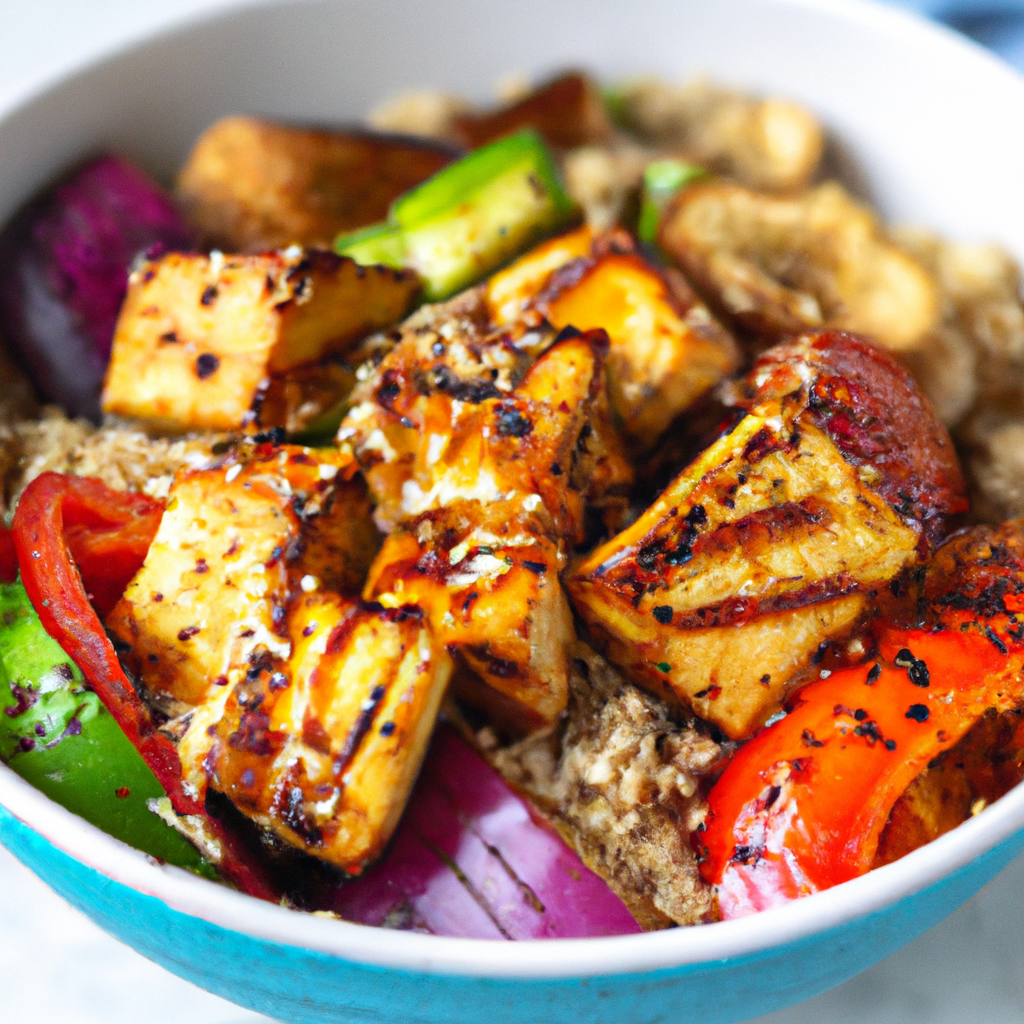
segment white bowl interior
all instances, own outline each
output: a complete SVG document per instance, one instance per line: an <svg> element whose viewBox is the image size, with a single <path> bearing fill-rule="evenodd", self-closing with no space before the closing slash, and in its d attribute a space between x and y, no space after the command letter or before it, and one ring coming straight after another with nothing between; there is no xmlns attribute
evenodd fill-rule
<svg viewBox="0 0 1024 1024"><path fill-rule="evenodd" d="M996 240L1024 259L1024 203L1018 201L1024 166L1024 80L975 45L901 13L854 0L686 0L519 0L514 4L459 0L438 3L318 0L268 5L217 17L148 42L57 85L14 111L0 111L0 220L43 181L83 154L106 146L129 153L161 176L169 176L201 129L221 114L248 111L319 121L352 121L388 94L419 86L440 87L486 99L496 75L515 69L538 74L573 65L591 69L605 79L650 72L680 81L705 71L721 81L802 101L819 114L858 168L866 189L888 217L934 227L958 239ZM900 862L805 901L739 921L619 939L561 940L555 957L549 943L494 944L379 931L291 914L151 862L62 810L2 768L0 802L67 853L188 913L250 933L374 963L510 976L550 976L640 970L734 956L815 932L915 892L1024 826L1024 790L1017 791L964 826Z"/></svg>

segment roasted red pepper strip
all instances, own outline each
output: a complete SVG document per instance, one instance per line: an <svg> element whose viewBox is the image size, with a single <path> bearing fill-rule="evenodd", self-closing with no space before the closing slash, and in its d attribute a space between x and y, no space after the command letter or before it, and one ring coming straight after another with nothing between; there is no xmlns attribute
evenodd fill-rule
<svg viewBox="0 0 1024 1024"><path fill-rule="evenodd" d="M709 795L710 817L702 839L707 852L701 868L704 878L717 886L722 917L729 919L764 909L848 880L871 869L880 835L895 802L931 759L957 742L988 708L1017 706L1024 645L994 642L977 632L905 630L885 626L879 631L877 660L841 670L800 690L797 706L787 716L760 733L737 753Z"/></svg>
<svg viewBox="0 0 1024 1024"><path fill-rule="evenodd" d="M22 493L13 521L13 534L22 581L46 631L55 638L83 672L85 678L154 773L178 814L202 816L225 850L220 869L243 891L275 902L279 895L258 865L225 827L206 813L203 801L184 790L179 756L173 742L158 731L148 711L127 678L85 587L100 593L108 604L115 600L141 565L158 525L163 505L144 496L113 491L97 480L49 472L39 475ZM118 544L118 531L124 530L125 544ZM81 575L75 563L81 557Z"/></svg>

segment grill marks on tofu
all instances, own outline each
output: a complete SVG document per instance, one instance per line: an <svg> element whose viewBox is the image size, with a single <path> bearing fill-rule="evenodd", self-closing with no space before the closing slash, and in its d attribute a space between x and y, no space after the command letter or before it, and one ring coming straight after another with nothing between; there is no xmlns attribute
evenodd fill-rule
<svg viewBox="0 0 1024 1024"><path fill-rule="evenodd" d="M284 665L266 665L229 691L217 715L197 715L179 746L188 773L227 795L242 811L295 846L354 873L381 853L400 817L423 756L451 670L450 658L432 639L418 609L407 607L388 610L326 594L300 598L290 617L288 631L295 649Z"/></svg>
<svg viewBox="0 0 1024 1024"><path fill-rule="evenodd" d="M325 550L345 553L345 559L330 568L336 580L360 578L374 552L345 545L361 533L353 518L365 512L365 499L344 484L357 470L349 453L264 444L229 454L217 468L180 471L172 485L165 514L143 566L108 619L107 626L132 649L128 657L131 668L149 691L192 706L203 702L223 686L239 683L262 654L285 659L291 650L284 622L288 605L307 577L320 585L314 574L325 566Z"/></svg>
<svg viewBox="0 0 1024 1024"><path fill-rule="evenodd" d="M425 609L437 640L462 657L492 689L511 699L523 726L551 722L566 706L569 645L574 637L572 619L559 578L569 547L583 538L585 503L622 490L631 477L624 459L604 445L610 433L606 418L603 371L607 343L602 331L559 340L539 359L511 393L469 404L435 391L416 405L425 425L399 500L391 505L401 524L389 535L371 571L363 596L389 605L414 600Z"/></svg>
<svg viewBox="0 0 1024 1024"><path fill-rule="evenodd" d="M701 879L691 837L706 815L702 785L724 753L723 748L685 719L676 708L633 686L582 642L574 646L568 712L558 725L489 755L508 781L529 796L590 868L605 879L645 929L700 923L715 918L714 889Z"/></svg>
<svg viewBox="0 0 1024 1024"><path fill-rule="evenodd" d="M617 664L656 692L682 700L734 738L747 736L768 718L821 643L849 633L878 589L908 566L942 534L951 515L964 507L962 484L948 437L905 372L868 343L834 332L801 338L765 355L738 390L746 416L698 458L630 528L597 549L573 569L567 584L577 610ZM861 382L882 378L885 385L866 392ZM855 423L869 425L864 437L855 437Z"/></svg>
<svg viewBox="0 0 1024 1024"><path fill-rule="evenodd" d="M419 608L363 605L354 597L378 545L365 490L350 453L262 443L246 445L226 455L214 469L182 471L175 480L160 528L144 565L107 621L112 632L131 647L126 660L157 703L178 715L166 727L177 738L186 782L201 794L210 786L228 796L246 814L293 845L345 869L356 871L381 852L396 824L421 761L452 666L448 654L433 641Z"/></svg>
<svg viewBox="0 0 1024 1024"><path fill-rule="evenodd" d="M102 402L104 412L133 417L170 431L203 428L229 430L261 422L261 407L269 391L275 392L268 409L285 422L309 399L315 399L318 408L342 397L352 382L349 375L320 374L340 392L323 396L324 379L318 380L309 396L299 369L350 347L359 337L395 322L408 308L420 286L413 274L381 267L362 268L353 261L322 250L288 251L254 256L228 256L173 253L143 264L130 275L128 292L117 324Z"/></svg>
<svg viewBox="0 0 1024 1024"><path fill-rule="evenodd" d="M491 280L487 287L487 303L495 323L511 323L520 317L541 316L558 330L570 326L582 331L603 327L610 339L608 362L610 403L622 427L634 444L649 449L677 415L689 408L737 366L737 350L731 338L676 271L661 272L644 260L627 234L618 231L596 235L587 227L544 243Z"/></svg>

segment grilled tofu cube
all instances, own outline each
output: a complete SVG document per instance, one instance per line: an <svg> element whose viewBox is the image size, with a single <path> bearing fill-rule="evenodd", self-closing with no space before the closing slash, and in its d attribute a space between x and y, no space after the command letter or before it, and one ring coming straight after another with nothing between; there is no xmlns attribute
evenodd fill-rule
<svg viewBox="0 0 1024 1024"><path fill-rule="evenodd" d="M389 603L414 601L423 607L440 642L458 653L487 683L517 706L522 724L536 725L552 721L564 708L567 697L568 647L573 638L572 619L558 577L569 547L583 539L585 499L602 499L629 484L629 466L615 449L604 446L610 434L605 404L603 367L607 344L603 331L559 340L538 360L513 390L473 402L451 397L448 390L407 387L401 377L385 377L378 383L371 418L351 421L361 459L380 452L372 433L366 435L367 422L407 421L405 456L375 463L367 459L369 482L394 529L370 571L365 598Z"/></svg>
<svg viewBox="0 0 1024 1024"><path fill-rule="evenodd" d="M909 376L877 348L851 336L828 332L802 338L765 355L738 390L746 416L688 467L631 527L594 551L574 568L566 584L577 610L616 661L637 681L684 702L736 739L747 736L770 716L820 644L848 632L873 594L943 535L952 515L964 508L963 485L949 438Z"/></svg>
<svg viewBox="0 0 1024 1024"><path fill-rule="evenodd" d="M329 248L337 235L384 219L392 201L448 164L458 154L454 147L367 132L337 132L297 127L253 117L235 116L217 121L200 136L177 178L176 195L190 223L208 245L232 252L257 253L294 244Z"/></svg>
<svg viewBox="0 0 1024 1024"><path fill-rule="evenodd" d="M284 616L294 594L329 583L355 593L377 546L365 493L351 479L357 468L346 452L266 444L229 456L218 468L181 470L174 479L160 527L143 565L108 618L107 627L131 648L126 658L135 674L154 695L194 707L242 679L262 653L283 660L291 654Z"/></svg>
<svg viewBox="0 0 1024 1024"><path fill-rule="evenodd" d="M352 408L342 423L337 438L354 449L376 504L375 520L385 532L453 500L491 501L514 490L522 496L549 491L556 496L544 506L557 511L564 497L571 522L562 532L575 537L581 525L582 500L597 507L616 508L633 476L609 418L604 382L607 340L602 331L556 343L551 330L536 332L546 350L531 368L531 350L511 343L505 331L490 334L485 297L478 289L451 302L422 309L404 325L398 343L352 393Z"/></svg>
<svg viewBox="0 0 1024 1024"><path fill-rule="evenodd" d="M431 514L388 536L367 580L366 596L389 605L409 601L423 608L435 637L444 648L457 654L490 688L507 698L505 715L517 729L529 729L552 722L566 706L570 646L576 638L570 609L558 576L566 558L558 545L546 537L542 521L511 502L482 506L474 502L457 502L438 514Z"/></svg>
<svg viewBox="0 0 1024 1024"><path fill-rule="evenodd" d="M941 311L938 283L918 261L890 241L872 212L856 203L839 185L830 182L792 198L756 192L728 182L716 181L685 187L667 212L659 232L660 244L720 314L765 345L796 333L824 326L869 334L890 350L908 352L920 347L939 324Z"/></svg>
<svg viewBox="0 0 1024 1024"><path fill-rule="evenodd" d="M227 795L244 813L292 845L355 874L382 852L400 817L426 749L451 670L451 659L431 636L418 609L365 607L329 594L299 598L287 624L294 651L285 663L265 663L231 688L229 694L197 712L179 746L187 779L201 791L208 785Z"/></svg>
<svg viewBox="0 0 1024 1024"><path fill-rule="evenodd" d="M288 251L248 257L172 253L133 270L115 334L102 402L103 411L133 417L168 430L201 428L232 429L258 422L261 403L274 378L348 348L364 334L392 323L404 315L418 288L414 275L389 269L361 267L348 259L323 251Z"/></svg>
<svg viewBox="0 0 1024 1024"><path fill-rule="evenodd" d="M659 272L636 252L629 237L619 232L597 235L584 228L545 243L488 282L487 302L495 322L509 322L531 310L543 315L557 330L571 326L581 331L602 327L609 336L608 374L610 403L628 437L640 447L651 447L673 419L713 387L737 365L737 349L732 339L678 274Z"/></svg>

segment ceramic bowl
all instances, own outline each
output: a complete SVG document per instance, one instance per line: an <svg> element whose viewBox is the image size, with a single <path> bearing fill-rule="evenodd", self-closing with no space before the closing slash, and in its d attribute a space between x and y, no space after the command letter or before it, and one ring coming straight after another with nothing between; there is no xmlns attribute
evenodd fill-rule
<svg viewBox="0 0 1024 1024"><path fill-rule="evenodd" d="M816 111L833 134L833 165L889 218L926 224L960 240L996 240L1024 259L1024 80L974 45L906 14L852 0L523 0L502 4L474 0L327 0L239 7L144 43L69 76L16 108L0 112L0 220L49 176L89 151L108 146L125 152L159 175L169 175L203 127L223 113L249 111L320 121L352 120L391 92L428 84L486 99L496 74L512 70L541 74L570 65L588 67L604 78L648 72L679 80L701 72L752 90L795 98ZM571 1021L627 1024L689 1019L721 1024L777 1009L837 984L894 951L963 903L1024 848L1024 788L1018 789L951 833L887 867L794 904L737 921L619 938L502 943L391 932L292 913L155 863L94 829L0 767L0 841L66 898L110 932L170 970L228 999L286 1021L435 1024Z"/></svg>

